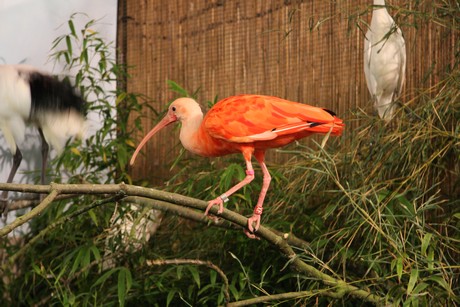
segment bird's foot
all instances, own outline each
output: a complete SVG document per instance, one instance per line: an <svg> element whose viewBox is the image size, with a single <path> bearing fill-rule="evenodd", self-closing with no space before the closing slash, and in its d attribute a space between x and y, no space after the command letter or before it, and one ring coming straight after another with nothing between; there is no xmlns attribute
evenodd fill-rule
<svg viewBox="0 0 460 307"><path fill-rule="evenodd" d="M216 216L208 214L210 210L213 206L218 205L219 207L217 214L221 214L222 213L224 208L223 209L224 197L227 201L229 199L224 196L225 197L220 196L219 196L219 197L215 199L208 202L208 205L205 211L204 215L207 216L215 222L216 222L219 220Z"/></svg>
<svg viewBox="0 0 460 307"><path fill-rule="evenodd" d="M261 214L259 214L255 212L252 217L248 218L247 227L247 229L244 229L246 236L252 239L260 239L253 233L256 232L259 228L260 226Z"/></svg>

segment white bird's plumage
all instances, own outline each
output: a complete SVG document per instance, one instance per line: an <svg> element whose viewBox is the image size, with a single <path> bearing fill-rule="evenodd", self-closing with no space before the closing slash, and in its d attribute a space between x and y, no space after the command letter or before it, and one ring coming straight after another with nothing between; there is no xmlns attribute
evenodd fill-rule
<svg viewBox="0 0 460 307"><path fill-rule="evenodd" d="M374 99L375 107L380 117L388 121L393 118L395 109L394 101L400 96L405 79L406 61L406 53L405 42L401 31L387 11L384 0L374 0L374 6L372 18L369 29L366 34L366 38L364 41L364 69L367 85L370 93Z"/></svg>
<svg viewBox="0 0 460 307"><path fill-rule="evenodd" d="M12 169L6 182L11 182L22 159L22 155L18 147L24 140L26 125L32 125L39 129L42 140L42 185L44 180L44 175L49 144L60 152L68 139L74 136L81 136L85 127L84 110L84 101L74 91L68 82L58 80L48 74L30 66L22 65L0 65L0 128L11 151L14 156ZM6 197L8 193L4 190L0 205L0 215L5 208Z"/></svg>

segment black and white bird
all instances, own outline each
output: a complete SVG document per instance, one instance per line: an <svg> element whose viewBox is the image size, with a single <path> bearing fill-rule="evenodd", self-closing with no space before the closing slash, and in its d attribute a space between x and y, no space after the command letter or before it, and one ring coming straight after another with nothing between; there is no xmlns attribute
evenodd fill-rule
<svg viewBox="0 0 460 307"><path fill-rule="evenodd" d="M387 11L384 0L374 0L374 5L372 19L364 41L364 69L367 85L370 93L374 101L374 105L381 119L388 121L393 118L395 110L395 100L400 96L405 79L406 63L406 52L405 41L401 31Z"/></svg>
<svg viewBox="0 0 460 307"><path fill-rule="evenodd" d="M42 144L41 154L42 158L41 183L44 184L49 148L49 143L59 154L68 139L75 136L81 137L84 131L85 123L85 102L75 91L68 81L58 79L31 66L23 65L0 65L0 128L13 156L13 165L6 182L11 184L22 159L22 155L18 146L24 141L26 126L30 125L38 128ZM8 191L3 191L0 201L0 216L7 208L7 201Z"/></svg>

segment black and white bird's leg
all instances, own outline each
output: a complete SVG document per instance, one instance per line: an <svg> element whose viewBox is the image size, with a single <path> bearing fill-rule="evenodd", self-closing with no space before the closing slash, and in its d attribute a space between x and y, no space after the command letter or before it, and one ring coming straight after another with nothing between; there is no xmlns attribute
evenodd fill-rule
<svg viewBox="0 0 460 307"><path fill-rule="evenodd" d="M22 154L18 147L16 145L16 150L14 155L13 158L13 164L6 183L11 183L17 171L22 160ZM0 216L2 213L6 215L8 211L8 197L9 191L3 191L1 196L0 203Z"/></svg>
<svg viewBox="0 0 460 307"><path fill-rule="evenodd" d="M49 145L46 140L43 133L42 129L39 129L39 133L41 138L41 147L42 162L41 169L41 180L40 182L43 186L45 183L46 171L48 159L49 151ZM42 194L40 197L40 201L42 201L45 197L46 196Z"/></svg>
<svg viewBox="0 0 460 307"><path fill-rule="evenodd" d="M48 158L49 150L49 144L47 143L43 133L42 129L39 129L39 133L41 138L41 153L42 157L41 178L41 184L44 185L45 183L46 170Z"/></svg>

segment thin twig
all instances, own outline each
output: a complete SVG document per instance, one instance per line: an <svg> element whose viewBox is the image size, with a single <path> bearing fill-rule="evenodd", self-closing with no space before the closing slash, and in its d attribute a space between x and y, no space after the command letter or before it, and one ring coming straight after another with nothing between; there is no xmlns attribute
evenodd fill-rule
<svg viewBox="0 0 460 307"><path fill-rule="evenodd" d="M2 237L6 235L12 231L16 228L19 227L34 217L38 215L42 212L49 206L59 193L59 191L54 189L53 189L49 195L37 206L34 208L29 212L17 218L11 223L0 229L0 237Z"/></svg>
<svg viewBox="0 0 460 307"><path fill-rule="evenodd" d="M323 291L309 291L289 292L280 294L263 296L231 303L226 306L229 307L234 307L249 306L275 301L290 300L310 297L321 296L325 296L333 298L339 298L343 297L343 294L338 292L321 290Z"/></svg>

